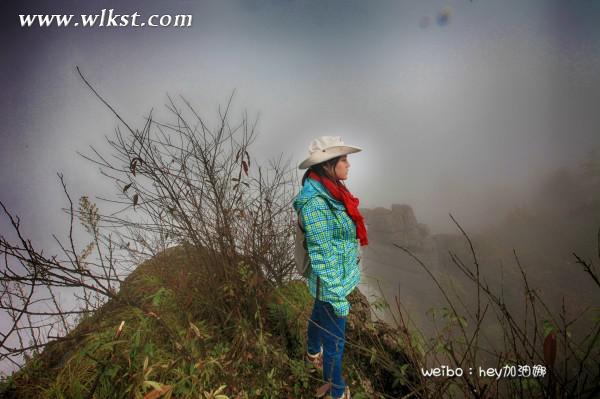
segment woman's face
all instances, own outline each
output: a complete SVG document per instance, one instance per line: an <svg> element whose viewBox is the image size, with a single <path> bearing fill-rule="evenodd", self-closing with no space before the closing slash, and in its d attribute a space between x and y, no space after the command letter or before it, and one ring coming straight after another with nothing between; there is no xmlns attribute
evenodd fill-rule
<svg viewBox="0 0 600 399"><path fill-rule="evenodd" d="M336 178L340 180L345 180L348 178L348 174L350 166L350 164L347 159L347 155L343 155L337 162L334 170Z"/></svg>

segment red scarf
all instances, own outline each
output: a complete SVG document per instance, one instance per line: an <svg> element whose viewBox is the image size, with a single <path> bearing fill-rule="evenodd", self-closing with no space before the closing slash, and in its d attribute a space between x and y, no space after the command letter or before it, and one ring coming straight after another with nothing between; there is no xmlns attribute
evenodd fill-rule
<svg viewBox="0 0 600 399"><path fill-rule="evenodd" d="M364 223L364 219L358 208L359 203L359 199L353 196L346 187L337 185L328 178L322 178L314 172L312 170L307 177L311 178L322 183L333 197L339 201L344 203L347 212L354 222L356 226L357 237L359 240L362 246L368 245L367 231Z"/></svg>

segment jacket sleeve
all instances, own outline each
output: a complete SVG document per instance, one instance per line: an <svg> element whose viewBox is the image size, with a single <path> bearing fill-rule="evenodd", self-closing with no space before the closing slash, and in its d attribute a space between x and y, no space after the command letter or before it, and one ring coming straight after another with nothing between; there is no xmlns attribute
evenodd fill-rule
<svg viewBox="0 0 600 399"><path fill-rule="evenodd" d="M328 290L339 298L339 302L345 303L345 297L343 293L341 274L337 257L333 245L333 231L335 223L335 216L324 199L318 196L316 196L307 201L303 207L301 213L311 266L315 274L320 278L324 285Z"/></svg>

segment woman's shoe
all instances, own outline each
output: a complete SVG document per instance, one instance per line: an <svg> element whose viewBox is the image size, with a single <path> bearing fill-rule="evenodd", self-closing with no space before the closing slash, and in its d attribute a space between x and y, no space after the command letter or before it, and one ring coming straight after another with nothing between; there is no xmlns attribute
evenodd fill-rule
<svg viewBox="0 0 600 399"><path fill-rule="evenodd" d="M333 398L333 397L329 395L325 396L325 393L331 389L331 383L326 383L326 384L319 388L316 393L315 396L319 398L324 396L324 397L324 399L351 399L350 391L349 386L345 387L344 393L341 397L337 398Z"/></svg>
<svg viewBox="0 0 600 399"><path fill-rule="evenodd" d="M307 357L309 362L318 370L322 370L323 366L323 349L321 346L321 349L319 353L313 355L307 352Z"/></svg>
<svg viewBox="0 0 600 399"><path fill-rule="evenodd" d="M339 398L337 399L351 399L350 391L349 386L346 386L345 389L344 394Z"/></svg>

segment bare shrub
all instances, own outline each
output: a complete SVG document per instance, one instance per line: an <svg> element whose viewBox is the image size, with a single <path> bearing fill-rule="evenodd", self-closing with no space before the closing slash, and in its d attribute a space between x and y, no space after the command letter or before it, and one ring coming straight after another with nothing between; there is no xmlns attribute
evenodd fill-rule
<svg viewBox="0 0 600 399"><path fill-rule="evenodd" d="M474 309L465 305L465 298L451 295L426 265L408 249L399 245L394 245L408 254L427 272L442 294L446 303L441 310L433 309L432 316L436 322L434 336L428 338L417 328L409 324L410 317L402 310L397 297L396 301L399 317L396 321L402 333L399 338L406 351L412 367L418 370L431 370L431 365L446 366L451 370L463 369L463 375L451 377L446 376L429 377L419 373L421 380L413 389L416 397L433 398L457 395L479 398L512 397L529 398L596 398L600 390L600 319L592 314L595 309L587 309L582 313L574 315L567 314L564 304L558 314L552 312L536 288L532 287L517 254L513 251L516 265L520 272L525 293L525 314L523 318L515 316L516 311L508 306L501 287L491 285L481 277L481 266L470 238L451 214L450 216L468 243L472 258L470 264L451 251L450 255L454 264L473 284L472 296L477 303ZM499 347L488 342L482 332L483 323L496 322L502 333L502 342ZM577 263L596 285L600 289L599 275L596 267L573 253ZM483 358L493 360L499 377L480 376L478 367L484 364ZM572 333L577 326L585 326L587 333L578 341ZM598 236L598 257L600 260L600 230Z"/></svg>
<svg viewBox="0 0 600 399"><path fill-rule="evenodd" d="M168 122L154 121L151 110L142 129L133 129L92 86L77 68L78 73L91 90L114 114L121 124L116 130L116 137L108 140L114 161L92 148L95 156L79 155L100 166L101 174L111 179L117 190L116 199L100 199L120 208L109 214L102 214L96 205L85 196L80 197L79 207L75 210L61 174L60 179L70 204L66 211L70 217L69 243L65 245L55 238L67 259L61 260L56 256L47 257L22 235L18 218L1 204L18 238L17 243L1 236L0 252L6 261L0 280L0 307L12 322L0 331L0 361L10 361L19 366L19 357L34 355L51 340L63 338L81 316L96 310L109 299L119 300L118 291L123 278L131 271L130 265L136 265L172 246L184 244L195 249L189 256L199 272L197 284L224 295L215 295L216 301L227 295L229 308L218 314L227 319L235 307L248 305L234 294L245 288L237 270L241 262L251 269L256 284L279 284L293 276L292 198L297 175L281 157L262 167L253 157L251 147L257 136L256 128L258 119L251 121L245 111L239 121L232 121L232 102L235 90L224 107L219 106L217 121L213 128L182 96L180 105L170 97L167 107L173 118ZM73 221L76 216L93 239L85 248L77 250L73 234ZM66 310L56 294L57 290L71 289L78 298L78 308Z"/></svg>

